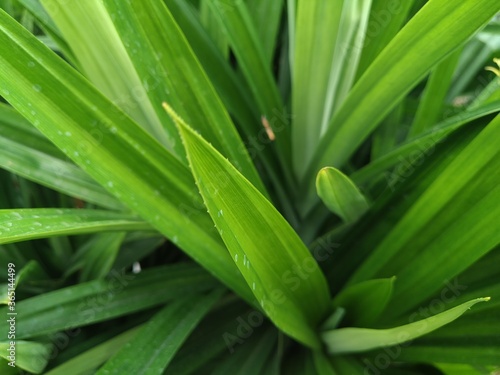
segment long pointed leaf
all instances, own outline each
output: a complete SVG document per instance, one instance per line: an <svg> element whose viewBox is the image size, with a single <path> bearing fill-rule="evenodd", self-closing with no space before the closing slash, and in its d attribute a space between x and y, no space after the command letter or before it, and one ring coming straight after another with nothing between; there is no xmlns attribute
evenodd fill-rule
<svg viewBox="0 0 500 375"><path fill-rule="evenodd" d="M107 278L64 288L16 302L16 311L22 318L22 324L16 325L16 338L23 339L57 332L66 329L72 329L150 308L182 297L189 293L197 293L209 291L220 285L216 280L199 267L193 264L179 263L175 265L153 268L136 275L114 270ZM1 320L0 327L5 333L9 330L7 320ZM7 307L2 307L0 312L3 316L7 316Z"/></svg>
<svg viewBox="0 0 500 375"><path fill-rule="evenodd" d="M439 328L451 322L459 317L474 305L479 302L489 301L489 298L479 298L451 309L432 317L416 322L395 328L379 330L362 328L342 328L323 333L323 338L327 345L329 353L333 354L350 353L366 351L382 347L395 345L404 343L426 334Z"/></svg>
<svg viewBox="0 0 500 375"><path fill-rule="evenodd" d="M96 375L120 375L126 373L130 373L139 375L155 373L160 374L165 370L175 354L187 337L221 295L223 290L219 289L205 296L201 296L196 294L176 300L157 313L151 320L147 322L141 330L134 338L133 342L129 343L96 372Z"/></svg>
<svg viewBox="0 0 500 375"><path fill-rule="evenodd" d="M148 223L143 221L132 215L98 210L64 209L17 209L12 210L0 210L0 244L9 243L53 236L82 234L106 231L149 230L153 229Z"/></svg>
<svg viewBox="0 0 500 375"><path fill-rule="evenodd" d="M216 233L211 232L212 223L205 211L189 170L154 139L70 67L38 41L4 12L0 10L0 78L3 82L1 93L7 100L70 158L107 190L152 224L156 228L241 295L250 300L250 291Z"/></svg>
<svg viewBox="0 0 500 375"><path fill-rule="evenodd" d="M166 105L167 110L177 123L184 142L192 170L209 212L234 261L263 309L274 323L285 332L307 345L317 348L319 343L314 329L328 311L328 289L324 278L316 262L298 236L278 212L227 160L190 128ZM297 276L297 272L307 272L302 281Z"/></svg>
<svg viewBox="0 0 500 375"><path fill-rule="evenodd" d="M394 300L406 299L404 304L394 302L388 310L392 314L396 315L410 309L439 289L445 280L450 280L497 246L500 242L500 225L496 219L499 214L500 187L498 183L498 170L500 163L497 141L500 133L500 116L497 116L447 167L420 197L397 224L351 277L352 282L388 274L397 275L399 282L395 285ZM413 286L417 284L421 287L415 290ZM399 251L405 248L404 255ZM413 298L407 298L409 292ZM413 261L408 264L408 257Z"/></svg>
<svg viewBox="0 0 500 375"><path fill-rule="evenodd" d="M64 154L51 143L20 115L10 107L1 105L0 110L0 163L1 167L13 173L68 195L106 208L117 209L123 209L122 205L84 172L72 163L64 160Z"/></svg>
<svg viewBox="0 0 500 375"><path fill-rule="evenodd" d="M329 165L337 167L342 166L380 122L397 104L399 100L417 84L433 66L462 44L478 29L485 24L500 10L500 6L496 0L465 0L458 4L443 0L433 0L428 2L416 16L409 22L376 59L360 79L336 115L316 152L314 159L309 169L309 175L313 174L322 167Z"/></svg>

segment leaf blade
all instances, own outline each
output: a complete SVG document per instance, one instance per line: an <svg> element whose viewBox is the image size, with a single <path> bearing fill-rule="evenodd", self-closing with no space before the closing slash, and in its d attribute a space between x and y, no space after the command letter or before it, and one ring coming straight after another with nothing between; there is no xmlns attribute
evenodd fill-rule
<svg viewBox="0 0 500 375"><path fill-rule="evenodd" d="M103 366L97 371L96 375L112 374L117 375L129 372L139 375L140 374L161 373L165 370L175 354L187 337L213 305L222 296L223 289L219 289L205 296L193 295L178 299L165 307L147 322L134 338L133 342L128 343Z"/></svg>
<svg viewBox="0 0 500 375"><path fill-rule="evenodd" d="M332 120L329 131L325 135L308 170L311 174L325 165L342 166L357 148L376 127L383 118L413 86L417 84L434 65L464 42L478 29L489 21L498 11L500 7L495 0L486 0L480 3L473 0L464 1L458 6L445 0L436 0L427 3L422 9L400 32L370 66L351 92L342 107ZM462 18L465 22L456 22ZM413 47L408 49L408 44Z"/></svg>
<svg viewBox="0 0 500 375"><path fill-rule="evenodd" d="M404 343L431 332L452 321L458 318L476 303L489 301L489 298L478 298L446 311L442 313L427 319L391 329L380 330L361 328L342 328L323 333L323 338L327 344L330 354L352 353L366 351L381 347L390 346Z"/></svg>
<svg viewBox="0 0 500 375"><path fill-rule="evenodd" d="M164 106L175 120L184 142L192 170L209 212L234 261L249 285L262 308L279 328L309 346L318 347L318 341L313 329L325 315L328 309L328 291L325 280L316 262L298 236L273 206L214 149L180 119L170 107ZM310 266L307 278L292 289L284 280L294 267L303 267L307 262ZM273 249L273 252L263 253L262 248ZM272 295L274 290L281 294L278 298ZM241 211L246 213L245 217L237 214Z"/></svg>

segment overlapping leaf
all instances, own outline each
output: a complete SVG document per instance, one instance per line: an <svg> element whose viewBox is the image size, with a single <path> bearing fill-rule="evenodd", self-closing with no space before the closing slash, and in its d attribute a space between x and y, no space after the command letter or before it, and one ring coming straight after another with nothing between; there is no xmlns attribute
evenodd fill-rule
<svg viewBox="0 0 500 375"><path fill-rule="evenodd" d="M1 93L8 101L71 159L111 193L185 250L195 259L237 291L242 296L249 297L249 290L217 235L210 231L212 224L204 209L189 170L148 134L115 106L83 78L2 11L0 15L0 77L3 83Z"/></svg>
<svg viewBox="0 0 500 375"><path fill-rule="evenodd" d="M319 343L315 328L328 311L329 292L324 278L316 262L298 236L273 206L238 171L211 146L184 123L167 105L167 109L177 123L186 148L192 171L209 212L236 265L251 288L260 305L274 323L285 332L309 346L318 348Z"/></svg>

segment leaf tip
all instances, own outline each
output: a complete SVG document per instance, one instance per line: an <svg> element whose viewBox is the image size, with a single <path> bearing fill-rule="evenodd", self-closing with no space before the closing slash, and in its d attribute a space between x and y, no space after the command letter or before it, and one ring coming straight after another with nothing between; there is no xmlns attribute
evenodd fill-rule
<svg viewBox="0 0 500 375"><path fill-rule="evenodd" d="M163 108L171 118L177 126L179 128L183 127L181 126L186 126L185 122L182 119L172 107L166 102L162 102L162 106Z"/></svg>

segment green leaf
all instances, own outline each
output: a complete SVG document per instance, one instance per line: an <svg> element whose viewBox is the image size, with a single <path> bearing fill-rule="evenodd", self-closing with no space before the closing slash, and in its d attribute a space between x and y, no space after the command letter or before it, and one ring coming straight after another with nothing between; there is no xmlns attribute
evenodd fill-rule
<svg viewBox="0 0 500 375"><path fill-rule="evenodd" d="M203 206L190 171L161 145L70 67L6 14L0 10L0 78L3 84L0 92L11 104L69 157L109 192L152 224L163 234L212 272L240 295L250 301L251 293L235 266L217 234L210 231L213 225Z"/></svg>
<svg viewBox="0 0 500 375"><path fill-rule="evenodd" d="M315 351L312 353L313 357L314 365L316 372L317 375L336 375L338 374L334 369L332 365L324 353L319 351Z"/></svg>
<svg viewBox="0 0 500 375"><path fill-rule="evenodd" d="M482 42L476 37L469 42L465 47L462 55L454 75L453 83L449 89L447 100L450 101L462 95L465 95L466 102L471 99L467 94L468 86L474 81L478 75L490 61L493 51L490 47Z"/></svg>
<svg viewBox="0 0 500 375"><path fill-rule="evenodd" d="M73 197L111 209L123 209L122 205L79 168L72 163L65 160L64 154L58 149L11 107L0 105L0 164L4 169L28 179Z"/></svg>
<svg viewBox="0 0 500 375"><path fill-rule="evenodd" d="M500 101L496 101L464 112L445 120L428 131L418 137L408 141L400 145L395 149L378 158L364 167L354 172L350 177L356 184L363 185L372 179L374 179L388 169L404 162L414 164L421 162L419 159L433 154L438 144L444 142L450 134L471 122L481 118L500 111Z"/></svg>
<svg viewBox="0 0 500 375"><path fill-rule="evenodd" d="M381 52L400 30L407 20L413 5L415 0L398 1L390 0L378 0L372 2L365 40L351 48L358 48L363 50L357 73L357 80L363 74Z"/></svg>
<svg viewBox="0 0 500 375"><path fill-rule="evenodd" d="M345 325L360 327L366 327L376 322L386 308L392 296L393 288L396 277L388 279L378 279L365 281L348 287L342 290L334 299L332 303L334 307L341 307L346 310L346 316L342 322Z"/></svg>
<svg viewBox="0 0 500 375"><path fill-rule="evenodd" d="M226 60L229 56L229 46L227 38L220 24L217 20L216 15L214 15L206 0L200 0L199 11L199 17L202 24L206 32L210 38L216 45L218 50L224 57Z"/></svg>
<svg viewBox="0 0 500 375"><path fill-rule="evenodd" d="M318 174L316 182L317 193L329 210L341 217L344 222L349 223L354 222L368 210L369 206L365 198L353 182L349 178L336 168L323 168Z"/></svg>
<svg viewBox="0 0 500 375"><path fill-rule="evenodd" d="M270 64L268 64L263 47L259 41L258 33L253 23L247 6L245 2L241 0L207 0L207 1L223 28L230 43L231 48L234 52L254 98L257 102L262 115L270 116L274 110L280 111L283 107L275 81L273 78Z"/></svg>
<svg viewBox="0 0 500 375"><path fill-rule="evenodd" d="M374 132L371 145L371 153L370 151L371 161L376 160L393 150L399 142L400 125L403 121L405 114L405 107L404 103L402 103L394 109L384 120L381 124Z"/></svg>
<svg viewBox="0 0 500 375"><path fill-rule="evenodd" d="M432 158L425 158L419 167L414 166L403 169L395 170L393 174L379 176L381 186L385 191L377 198L369 212L354 225L347 230L337 229L331 231L316 242L315 246L334 244L342 244L343 249L349 249L349 251L337 251L322 264L333 292L338 293L357 269L370 255L422 195L437 178L487 125L487 121L480 121L468 127L464 127L451 135L434 149ZM378 277L384 278L399 274L399 269L388 271ZM404 297L405 303L414 302L410 293ZM402 251L405 255L408 251L408 246ZM378 276L373 276L364 280L375 279ZM422 252L425 248L417 250ZM473 295L470 299L478 295Z"/></svg>
<svg viewBox="0 0 500 375"><path fill-rule="evenodd" d="M324 278L316 262L298 236L268 200L225 159L212 147L190 128L166 105L167 110L177 123L187 152L191 167L201 193L209 212L235 263L253 292L260 305L272 321L286 333L309 346L319 348L319 342L314 329L328 311L329 292Z"/></svg>
<svg viewBox="0 0 500 375"><path fill-rule="evenodd" d="M261 313L254 310L249 311L248 306L238 301L233 301L221 305L204 319L176 355L168 368L168 372L178 375L189 375L199 373L209 373L209 371L204 371L203 367L210 361L219 358L228 352L237 356L237 351L245 346L247 341L241 339L240 335L242 323L247 324L250 320L255 318L257 313L263 319ZM255 326L246 332L254 333L257 340L260 335L257 328L259 327ZM250 341L253 339L253 335L247 339Z"/></svg>
<svg viewBox="0 0 500 375"><path fill-rule="evenodd" d="M278 40L277 39L281 20L283 15L284 5L284 0L278 0L271 1L265 0L249 0L251 1L246 1L248 9L259 37L260 42L268 63L270 66L272 64Z"/></svg>
<svg viewBox="0 0 500 375"><path fill-rule="evenodd" d="M439 328L451 322L459 317L474 305L479 302L489 301L489 298L478 298L446 311L442 313L426 319L395 328L378 330L374 329L360 328L342 328L322 333L323 338L328 348L328 352L332 354L353 353L367 351L377 348L405 343Z"/></svg>
<svg viewBox="0 0 500 375"><path fill-rule="evenodd" d="M500 100L500 76L489 83L481 92L478 96L476 100L468 107L468 110L472 110L484 105Z"/></svg>
<svg viewBox="0 0 500 375"><path fill-rule="evenodd" d="M268 118L270 127L276 135L276 147L279 151L278 158L282 166L282 171L290 180L289 173L290 153L289 144L288 123L284 124L276 118L276 113L281 114L284 107L270 65L267 60L263 46L260 42L257 30L252 20L247 4L242 0L206 0L209 4L226 34L236 58L254 100L257 104L260 115ZM194 128L198 125L193 123ZM271 140L266 140L267 144Z"/></svg>
<svg viewBox="0 0 500 375"><path fill-rule="evenodd" d="M85 375L90 373L95 374L94 370L120 350L123 346L129 342L131 342L143 326L139 326L124 332L101 344L76 356L60 365L45 373L45 375L65 375L69 374L76 375Z"/></svg>
<svg viewBox="0 0 500 375"><path fill-rule="evenodd" d="M142 82L148 78L153 78L146 90L149 98L163 124L170 123L169 134L176 133L175 139L178 139L177 131L171 120L161 107L163 101L168 102L177 112L191 123L196 124L196 129L235 165L262 193L266 194L264 186L223 104L195 55L165 4L160 0L128 1L104 0L107 12L112 16L113 23ZM142 45L140 55L133 43ZM151 77L151 71L155 71L155 77ZM183 150L178 150L184 158ZM180 144L176 146L182 148Z"/></svg>
<svg viewBox="0 0 500 375"><path fill-rule="evenodd" d="M459 59L463 50L459 48L436 66L431 73L422 96L416 115L410 130L409 137L413 137L433 127L440 119L449 87Z"/></svg>
<svg viewBox="0 0 500 375"><path fill-rule="evenodd" d="M16 325L16 338L21 339L35 337L45 334L50 334L67 329L74 330L78 327L83 326L154 307L183 296L189 293L197 293L210 290L219 285L215 279L195 265L180 263L172 266L160 267L144 271L137 275L129 274L115 270L105 279L101 279L64 288L16 302L16 311L22 318L22 324ZM3 332L7 332L8 321L4 320L0 324L0 328ZM0 308L0 314L6 317L7 307Z"/></svg>
<svg viewBox="0 0 500 375"><path fill-rule="evenodd" d="M494 374L497 369L493 366L487 368L482 366L478 368L474 366L461 364L443 364L439 363L434 365L446 375L483 375L487 373Z"/></svg>
<svg viewBox="0 0 500 375"><path fill-rule="evenodd" d="M372 0L357 0L345 2L340 24L340 31L336 46L341 48L339 56L335 58L335 63L341 66L335 73L339 76L337 77L331 77L330 86L333 78L333 82L338 81L333 92L331 86L328 99L332 100L334 97L333 103L328 103L332 110L332 115L341 106L352 87L355 82L356 73L361 56L362 50L356 47L362 44L366 37L367 30L372 3ZM339 55L339 49L335 52Z"/></svg>
<svg viewBox="0 0 500 375"><path fill-rule="evenodd" d="M243 79L236 74L224 57L216 48L213 41L210 39L201 24L198 14L192 6L183 0L166 0L165 2L177 23L182 30L191 47L196 54L203 67L231 115L235 117L249 138L261 129L259 122L260 114L250 96L248 96L243 83ZM250 153L251 158L255 156Z"/></svg>
<svg viewBox="0 0 500 375"><path fill-rule="evenodd" d="M341 167L382 120L415 85L440 61L463 43L478 29L485 24L500 10L500 6L496 0L484 0L480 2L473 0L466 0L457 4L444 0L434 0L428 2L420 11L398 34L370 66L355 86L342 106L332 120L328 130L316 151L314 159L309 168L308 177L326 165Z"/></svg>
<svg viewBox="0 0 500 375"><path fill-rule="evenodd" d="M24 286L29 283L36 280L44 279L48 279L48 277L41 265L35 260L29 260L21 269L16 272L16 289L20 285Z"/></svg>
<svg viewBox="0 0 500 375"><path fill-rule="evenodd" d="M331 359L333 367L338 374L362 375L366 375L367 371L369 371L365 364L361 364L356 358L352 358L344 355L345 356L337 356ZM409 375L408 373L404 375Z"/></svg>
<svg viewBox="0 0 500 375"><path fill-rule="evenodd" d="M337 46L337 39L341 20L342 10L345 5L343 0L325 0L315 1L299 0L294 8L296 12L293 22L296 26L291 43L295 45L290 58L292 66L292 111L294 115L292 131L293 159L294 169L297 175L301 176L309 163L317 143L331 117L331 112L334 98L328 96L329 92L335 90L340 69L340 63L335 63L336 45L339 52L346 52L345 46ZM325 43L323 37L327 34L331 43ZM330 83L331 76L334 82Z"/></svg>
<svg viewBox="0 0 500 375"><path fill-rule="evenodd" d="M412 346L403 350L398 358L403 361L413 362L430 361L435 362L439 361L447 363L469 363L478 366L483 366L486 364L494 367L497 366L500 353L498 346L498 341L494 341L488 344L472 346L455 346L452 344L443 345L441 342L434 345L420 346Z"/></svg>
<svg viewBox="0 0 500 375"><path fill-rule="evenodd" d="M83 263L80 276L80 282L84 282L104 277L110 272L125 237L126 233L124 232L116 232L114 233L104 233L96 235L79 250L83 255L81 256L77 255L78 261Z"/></svg>
<svg viewBox="0 0 500 375"><path fill-rule="evenodd" d="M152 103L147 99L148 95L141 79L146 79L146 84L152 87L156 84L155 76L139 77L117 32L114 28L111 19L107 13L102 1L92 0L75 3L70 7L62 0L41 0L42 4L56 24L66 40L70 45L86 77L109 98L120 107L138 123L150 132L161 143L171 149L175 146L175 139L173 135L168 133L167 129L158 117Z"/></svg>
<svg viewBox="0 0 500 375"><path fill-rule="evenodd" d="M43 7L39 0L15 0L18 2L28 11L32 14L35 19L40 26L46 33L56 44L63 52L65 57L73 63L76 63L76 59L70 47L64 39L59 30L52 19Z"/></svg>
<svg viewBox="0 0 500 375"><path fill-rule="evenodd" d="M188 296L174 301L159 312L150 320L149 320L135 337L133 341L128 343L99 370L96 375L133 373L134 374L162 374L176 353L187 337L213 305L221 296L223 290L219 289L205 296L195 295Z"/></svg>
<svg viewBox="0 0 500 375"><path fill-rule="evenodd" d="M277 331L273 326L262 333L261 330L254 332L252 336L232 353L223 363L217 366L216 370L211 373L211 375L223 375L230 374L235 375L258 374L262 374L267 369L266 362L271 355L275 347L277 339Z"/></svg>
<svg viewBox="0 0 500 375"><path fill-rule="evenodd" d="M10 362L14 362L14 366L32 373L41 374L46 366L51 354L53 347L51 344L46 344L35 342L20 340L13 341L0 342L0 356ZM14 354L13 356L14 360L10 358L12 347ZM15 345L11 345L14 341Z"/></svg>
<svg viewBox="0 0 500 375"><path fill-rule="evenodd" d="M500 305L498 299L492 298L491 303L479 305L470 312L454 322L419 339L401 351L400 357L408 361L416 362L423 361L427 362L456 363L463 363L479 365L497 365L500 352L498 333L500 326L498 319L498 315L500 311ZM445 305L437 297L417 312L411 315L409 319L413 319L417 316L424 316L429 315L429 310L434 311L441 309ZM463 299L462 295L452 294L448 289L445 294L446 300L453 300L454 304ZM498 295L498 287L493 281L491 289ZM469 293L469 289L476 289L471 286L464 295Z"/></svg>
<svg viewBox="0 0 500 375"><path fill-rule="evenodd" d="M395 316L411 309L430 296L442 286L444 280L450 280L497 246L500 242L500 233L496 218L500 213L500 208L497 203L500 199L500 187L498 183L497 172L500 165L499 150L496 140L500 135L500 116L497 116L463 151L458 154L434 180L370 254L351 277L350 283L375 277L384 277L397 274L398 282L395 286L393 302L388 310L390 316ZM413 288L418 284L419 289Z"/></svg>
<svg viewBox="0 0 500 375"><path fill-rule="evenodd" d="M13 210L0 210L0 244L9 243L53 236L82 234L106 231L152 230L152 226L130 214L96 210L68 209L15 209Z"/></svg>

